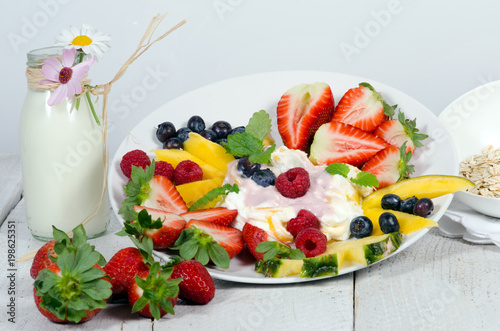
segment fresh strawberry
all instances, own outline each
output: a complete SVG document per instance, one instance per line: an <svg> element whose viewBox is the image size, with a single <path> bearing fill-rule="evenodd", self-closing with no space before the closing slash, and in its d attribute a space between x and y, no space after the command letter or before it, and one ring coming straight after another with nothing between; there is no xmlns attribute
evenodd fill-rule
<svg viewBox="0 0 500 331"><path fill-rule="evenodd" d="M267 232L260 228L249 223L245 223L245 224L242 230L243 239L249 252L259 261L263 261L264 253L260 253L256 251L256 247L262 242L271 240Z"/></svg>
<svg viewBox="0 0 500 331"><path fill-rule="evenodd" d="M179 298L198 304L207 304L215 297L215 288L214 281L204 265L197 261L191 260L187 261L183 260L173 266L172 278L182 278L182 280L179 284Z"/></svg>
<svg viewBox="0 0 500 331"><path fill-rule="evenodd" d="M152 239L154 249L164 249L172 246L179 236L186 225L186 222L184 218L176 214L152 208L139 206L135 206L133 210L137 213L135 219L130 221L125 221L123 230L118 233L118 235L133 235L137 237L148 237Z"/></svg>
<svg viewBox="0 0 500 331"><path fill-rule="evenodd" d="M129 304L132 308L132 312L137 313L142 316L157 319L159 319L168 313L173 315L175 313L173 308L176 304L179 291L180 278L176 279L171 279L172 268L166 268L162 270L159 263L155 261L149 270L137 274L128 289L128 296Z"/></svg>
<svg viewBox="0 0 500 331"><path fill-rule="evenodd" d="M149 269L148 265L144 262L145 258L139 249L135 247L129 247L118 250L104 267L104 270L110 278L109 280L112 285L113 299L117 299L126 298L128 289L136 274L140 273Z"/></svg>
<svg viewBox="0 0 500 331"><path fill-rule="evenodd" d="M132 166L132 180L124 186L124 191L127 197L122 203L119 213L123 214L125 220L132 221L136 216L136 212L132 209L137 205L160 210L171 213L180 214L188 211L188 208L172 182L166 176L154 176L155 166L154 159L149 166L145 170L138 167Z"/></svg>
<svg viewBox="0 0 500 331"><path fill-rule="evenodd" d="M396 106L389 106L377 91L368 83L360 83L358 87L349 89L343 96L336 107L332 117L332 120L352 125L364 131L371 132L390 117L394 115L394 110Z"/></svg>
<svg viewBox="0 0 500 331"><path fill-rule="evenodd" d="M73 231L73 240L64 232L54 227L53 232L53 236L55 239L51 240L43 245L37 252L34 257L30 271L30 275L35 280L41 270L47 268L52 265L56 265L58 255L67 250L71 252L75 252L82 245L86 244L86 234L83 227L76 227ZM104 257L100 262L101 266L105 264ZM91 246L93 250L95 246Z"/></svg>
<svg viewBox="0 0 500 331"><path fill-rule="evenodd" d="M406 142L406 152L411 151L413 154L417 147L422 147L423 145L421 141L429 136L425 134L419 133L419 130L416 126L416 119L412 120L406 119L403 112L399 112L398 119L393 119L385 122L375 129L374 134L383 139L388 143L398 148Z"/></svg>
<svg viewBox="0 0 500 331"><path fill-rule="evenodd" d="M378 189L391 185L402 179L409 178L409 176L414 170L414 165L408 165L412 155L411 151L405 153L406 147L404 143L400 149L391 145L382 150L375 155L362 167L362 171L370 172L377 177L379 184Z"/></svg>
<svg viewBox="0 0 500 331"><path fill-rule="evenodd" d="M277 106L277 120L278 130L282 138L284 145L292 149L298 149L304 151L308 151L310 144L317 129L323 124L329 121L334 110L334 98L329 85L325 83L318 82L313 84L302 84L292 87L283 94Z"/></svg>
<svg viewBox="0 0 500 331"><path fill-rule="evenodd" d="M310 152L310 158L313 163L318 164L328 164L337 162L350 164L354 166L360 166L379 151L389 146L384 140L371 133L362 130L350 125L335 121L330 122L322 125L317 131L314 137Z"/></svg>
<svg viewBox="0 0 500 331"><path fill-rule="evenodd" d="M244 244L241 231L235 228L226 226L222 226L212 223L204 221L194 219L189 221L186 228L196 228L201 230L205 233L212 237L215 241L225 249L228 254L230 259L237 255L243 248Z"/></svg>
<svg viewBox="0 0 500 331"><path fill-rule="evenodd" d="M112 295L111 286L104 271L98 264L104 259L101 254L94 250L94 247L84 242L74 251L64 250L58 254L57 263L41 270L34 282L34 297L36 306L42 314L52 321L60 323L66 322L77 323L89 320L97 314L101 309L106 307L106 301ZM83 226L79 225L84 234Z"/></svg>
<svg viewBox="0 0 500 331"><path fill-rule="evenodd" d="M57 264L51 260L56 259L57 255L54 250L54 246L57 240L51 240L38 249L33 260L32 265L30 270L30 274L33 279L36 279L40 270L45 269L53 265Z"/></svg>
<svg viewBox="0 0 500 331"><path fill-rule="evenodd" d="M243 249L244 245L241 231L233 227L223 226L209 222L200 220L192 219L188 223L178 239L172 249L177 249L182 258L186 260L190 260L194 258L205 266L210 260L217 266L223 269L227 269L231 258L238 254Z"/></svg>
<svg viewBox="0 0 500 331"><path fill-rule="evenodd" d="M229 226L234 220L238 214L238 211L235 209L228 209L224 207L218 207L214 208L206 209L201 210L189 211L180 215L188 222L192 219L196 219L205 221L213 223L224 226Z"/></svg>

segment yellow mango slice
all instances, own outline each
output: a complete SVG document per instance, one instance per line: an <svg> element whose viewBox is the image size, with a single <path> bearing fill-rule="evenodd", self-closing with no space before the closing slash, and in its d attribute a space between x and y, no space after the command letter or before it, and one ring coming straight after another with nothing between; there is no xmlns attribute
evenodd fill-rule
<svg viewBox="0 0 500 331"><path fill-rule="evenodd" d="M215 177L215 178L197 181L176 186L177 190L189 208L192 204L211 190L222 185L223 179L222 177ZM205 205L204 208L212 208L217 202L217 200L213 200L209 205Z"/></svg>
<svg viewBox="0 0 500 331"><path fill-rule="evenodd" d="M189 138L183 143L184 147L184 150L190 153L205 162L211 165L221 171L225 174L228 168L227 166L230 162L235 160L234 156L228 153L225 148L220 145L202 137L202 136L193 132L189 132Z"/></svg>
<svg viewBox="0 0 500 331"><path fill-rule="evenodd" d="M362 203L362 209L367 210L373 208L381 208L380 202L382 197L386 194L396 194L402 199L414 196L418 198L426 197L431 199L436 197L470 188L475 186L475 184L469 180L463 177L447 175L424 175L403 180L374 192L367 196Z"/></svg>
<svg viewBox="0 0 500 331"><path fill-rule="evenodd" d="M152 151L156 154L156 156L158 161L165 161L171 164L174 168L182 161L186 160L190 160L198 164L202 168L203 174L203 179L210 179L218 177L224 177L226 172L223 172L211 165L205 162L188 152L184 150L178 149L156 149Z"/></svg>
<svg viewBox="0 0 500 331"><path fill-rule="evenodd" d="M416 215L390 210L385 210L381 208L373 208L364 210L364 216L368 217L372 221L373 225L373 229L372 236L382 235L383 233L380 228L379 222L378 220L380 215L385 212L390 212L394 214L398 220L400 227L399 232L406 235L417 231L426 228L433 227L437 227L439 224L431 219L422 217Z"/></svg>

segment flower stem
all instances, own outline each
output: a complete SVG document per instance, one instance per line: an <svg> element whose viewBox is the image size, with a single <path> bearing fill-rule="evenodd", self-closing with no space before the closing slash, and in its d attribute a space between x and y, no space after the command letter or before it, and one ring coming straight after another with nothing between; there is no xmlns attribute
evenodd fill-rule
<svg viewBox="0 0 500 331"><path fill-rule="evenodd" d="M87 90L86 95L86 97L90 107L95 120L96 120L96 122L99 126L101 125L97 115L94 108L89 92Z"/></svg>

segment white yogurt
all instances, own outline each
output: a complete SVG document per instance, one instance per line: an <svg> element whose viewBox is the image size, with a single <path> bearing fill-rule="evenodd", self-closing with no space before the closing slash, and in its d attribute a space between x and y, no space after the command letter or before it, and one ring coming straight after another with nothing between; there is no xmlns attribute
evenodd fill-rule
<svg viewBox="0 0 500 331"><path fill-rule="evenodd" d="M74 101L66 102L50 107L47 102L51 92L45 91L28 90L22 111L20 123L20 144L25 202L28 225L34 237L43 240L52 240L52 225L66 232L74 228L97 210L97 213L85 227L88 237L95 237L105 232L109 224L110 212L108 195L105 191L100 208L96 208L100 202L105 178L104 174L103 139L102 126L98 126L93 117L86 100L82 97L78 111L74 106Z"/></svg>
<svg viewBox="0 0 500 331"><path fill-rule="evenodd" d="M286 223L302 209L308 210L317 216L321 224L320 230L326 235L328 239L345 240L350 236L349 225L352 218L363 214L360 201L362 193L353 185L351 181L339 175L331 175L326 172L323 167L315 166L308 160L305 153L295 150L290 150L285 147L281 147L272 153L272 170L277 175L295 167L302 167L308 171L311 183L310 189L304 196L294 199L286 198L279 193L274 186L263 187L258 185L251 179L241 177L236 169L237 161L231 162L225 182L230 183L237 183L239 187L239 193L229 193L222 204L228 208L238 210L238 217L233 225L241 230L246 221L261 228L279 240L289 243L293 242L293 237L286 230Z"/></svg>

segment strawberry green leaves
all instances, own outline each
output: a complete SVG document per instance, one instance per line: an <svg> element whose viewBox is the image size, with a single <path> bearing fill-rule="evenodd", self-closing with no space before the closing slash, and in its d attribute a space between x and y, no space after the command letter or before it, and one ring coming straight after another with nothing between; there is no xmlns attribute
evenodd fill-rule
<svg viewBox="0 0 500 331"><path fill-rule="evenodd" d="M111 285L105 278L107 274L97 265L103 261L102 255L86 242L86 234L82 225L73 230L75 235L72 249L59 249L57 265L41 270L35 280L34 285L36 292L36 296L41 297L40 307L49 311L62 321L67 321L78 323L87 316L89 312L106 307L106 301L112 294ZM55 229L54 235L60 242L68 240L62 231Z"/></svg>
<svg viewBox="0 0 500 331"><path fill-rule="evenodd" d="M343 163L333 163L329 165L324 169L330 174L333 175L337 174L342 176L350 180L355 184L362 186L373 187L378 187L379 185L378 181L375 175L368 172L361 171L357 173L356 177L349 177L350 168L347 164Z"/></svg>
<svg viewBox="0 0 500 331"><path fill-rule="evenodd" d="M127 184L123 186L124 192L127 197L122 203L122 206L118 213L123 215L124 219L128 221L135 220L137 215L133 208L136 205L141 205L142 202L147 199L151 189L149 183L154 176L155 166L155 162L153 159L150 166L148 166L144 169L140 167L132 166L131 180Z"/></svg>
<svg viewBox="0 0 500 331"><path fill-rule="evenodd" d="M275 149L276 145L274 144L264 150L264 141L271 131L271 120L268 113L264 110L261 110L253 114L245 128L245 132L240 133L236 133L227 137L227 144L224 146L228 152L235 156L240 157L248 156L250 161L257 163L270 163L271 154Z"/></svg>
<svg viewBox="0 0 500 331"><path fill-rule="evenodd" d="M194 259L204 265L208 264L211 261L217 266L222 269L229 269L230 257L226 250L214 240L211 236L200 229L194 227L184 229L172 248L175 250L179 250L179 254L183 259L188 260Z"/></svg>
<svg viewBox="0 0 500 331"><path fill-rule="evenodd" d="M135 282L138 287L142 289L142 295L133 303L132 310L133 313L141 311L143 309L149 304L149 313L156 319L160 319L162 315L159 309L161 309L168 313L173 315L175 314L171 300L171 298L175 298L178 296L179 288L179 284L183 278L169 279L172 273L172 268L162 268L158 262L155 262L150 268L148 275L144 278L140 278L138 274L135 278Z"/></svg>

